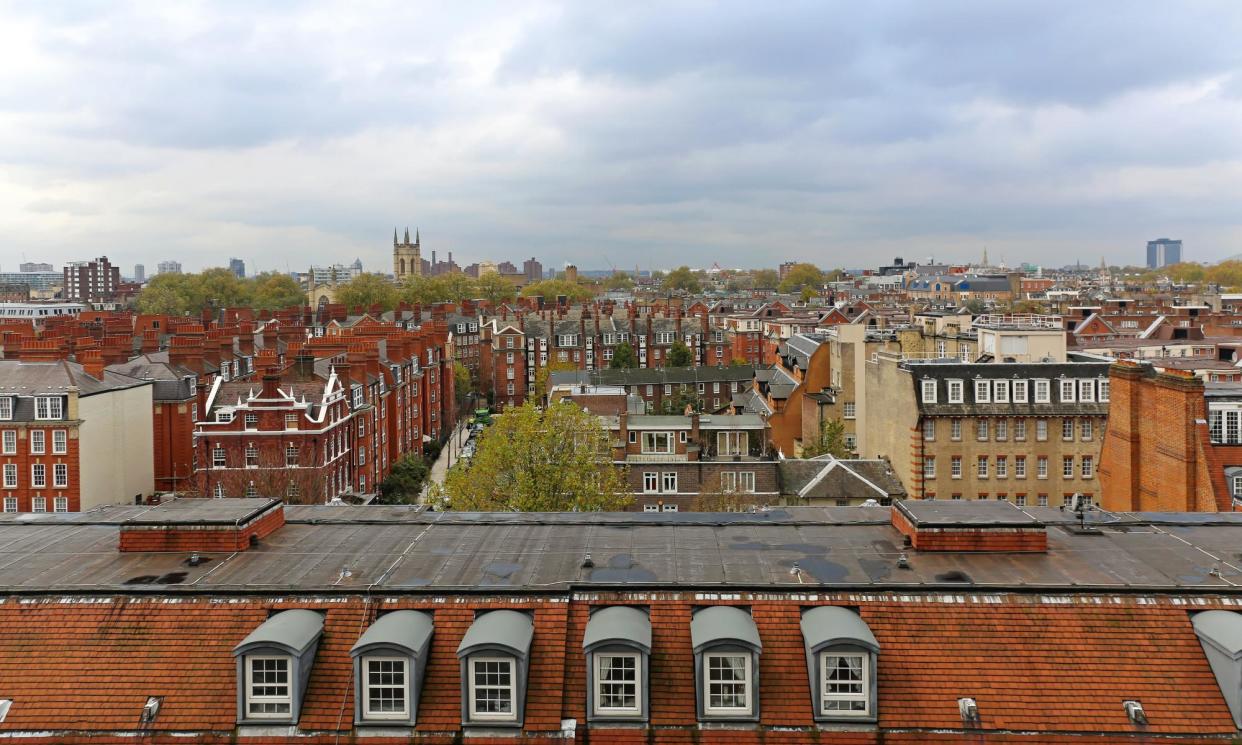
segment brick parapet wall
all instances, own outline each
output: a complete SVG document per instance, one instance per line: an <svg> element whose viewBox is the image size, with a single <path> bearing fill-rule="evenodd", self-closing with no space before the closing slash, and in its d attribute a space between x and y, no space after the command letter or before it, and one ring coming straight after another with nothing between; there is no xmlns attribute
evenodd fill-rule
<svg viewBox="0 0 1242 745"><path fill-rule="evenodd" d="M240 525L195 524L177 524L123 525L120 530L118 547L120 552L192 552L196 551L231 552L248 550L252 538L262 539L284 525L285 519L282 505L278 505L251 521Z"/></svg>
<svg viewBox="0 0 1242 745"><path fill-rule="evenodd" d="M1041 553L1047 551L1047 535L1044 527L939 527L915 526L899 509L892 509L891 521L898 531L909 538L913 547L919 551L967 552Z"/></svg>

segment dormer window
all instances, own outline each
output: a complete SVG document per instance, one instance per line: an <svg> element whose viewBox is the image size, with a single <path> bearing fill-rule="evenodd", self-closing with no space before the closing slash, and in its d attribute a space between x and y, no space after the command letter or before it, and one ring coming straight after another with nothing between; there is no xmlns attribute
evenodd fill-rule
<svg viewBox="0 0 1242 745"><path fill-rule="evenodd" d="M0 397L0 420L11 420L13 416L13 398L5 396L6 397Z"/></svg>
<svg viewBox="0 0 1242 745"><path fill-rule="evenodd" d="M462 674L462 724L471 725L520 727L524 717L525 690L533 625L530 615L510 610L497 610L478 615L457 649Z"/></svg>
<svg viewBox="0 0 1242 745"><path fill-rule="evenodd" d="M637 608L619 606L599 609L590 616L584 636L583 645L587 660L588 690L588 720L641 722L648 718L648 662L651 649L651 625L647 613Z"/></svg>
<svg viewBox="0 0 1242 745"><path fill-rule="evenodd" d="M706 721L730 720L753 721L758 720L758 660L761 644L756 625L749 612L733 606L714 606L698 610L691 620L691 636L696 668L696 706L699 719Z"/></svg>
<svg viewBox="0 0 1242 745"><path fill-rule="evenodd" d="M974 386L975 403L989 403L991 398L990 395L990 389L991 381L983 380L976 380Z"/></svg>
<svg viewBox="0 0 1242 745"><path fill-rule="evenodd" d="M288 610L274 614L234 648L238 680L237 691L238 723L248 724L279 722L296 723L299 719L302 700L323 629L322 614L307 610Z"/></svg>
<svg viewBox="0 0 1242 745"><path fill-rule="evenodd" d="M420 691L434 625L430 614L418 611L402 610L385 614L375 621L351 649L355 686L355 723L360 724L415 724Z"/></svg>
<svg viewBox="0 0 1242 745"><path fill-rule="evenodd" d="M1192 618L1192 625L1223 695L1236 727L1242 728L1242 686L1238 685L1242 677L1242 614L1234 611L1212 610L1194 614Z"/></svg>
<svg viewBox="0 0 1242 745"><path fill-rule="evenodd" d="M936 403L937 399L936 392L936 382L933 380L923 380L921 383L921 399L922 403Z"/></svg>
<svg viewBox="0 0 1242 745"><path fill-rule="evenodd" d="M824 606L806 610L803 614L801 628L805 646L809 678L812 683L813 714L817 721L876 721L876 662L880 646L870 629L857 613L847 608Z"/></svg>
<svg viewBox="0 0 1242 745"><path fill-rule="evenodd" d="M948 399L949 403L963 403L963 390L964 386L963 381L959 380L947 380Z"/></svg>

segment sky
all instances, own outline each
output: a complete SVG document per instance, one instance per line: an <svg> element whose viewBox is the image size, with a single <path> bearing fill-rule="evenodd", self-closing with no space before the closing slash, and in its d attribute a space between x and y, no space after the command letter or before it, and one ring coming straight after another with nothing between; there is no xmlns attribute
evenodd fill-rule
<svg viewBox="0 0 1242 745"><path fill-rule="evenodd" d="M156 2L0 2L0 271L24 259L56 263L106 255L124 271L174 258L193 271L241 257L251 270L291 270L359 258L369 270L390 271L392 229L420 229L424 255L452 253L459 264L539 257L549 269L573 262L581 268L769 267L790 259L831 267L876 266L901 255L908 260L977 261L985 248L993 262L1140 264L1150 238L1182 238L1187 260L1216 261L1242 251L1242 2L1016 1L540 2Z"/></svg>

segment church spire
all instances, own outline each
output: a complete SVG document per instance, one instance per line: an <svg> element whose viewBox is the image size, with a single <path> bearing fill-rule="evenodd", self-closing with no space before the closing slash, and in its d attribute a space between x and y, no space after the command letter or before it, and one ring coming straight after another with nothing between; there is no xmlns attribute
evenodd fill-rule
<svg viewBox="0 0 1242 745"><path fill-rule="evenodd" d="M986 267L990 266L986 246L983 250L982 259L982 266Z"/></svg>
<svg viewBox="0 0 1242 745"><path fill-rule="evenodd" d="M398 244L398 230L395 226L394 229L394 246L395 248Z"/></svg>
<svg viewBox="0 0 1242 745"><path fill-rule="evenodd" d="M409 233L408 230L408 226L405 231L404 237L404 241L405 245L409 245L410 241Z"/></svg>
<svg viewBox="0 0 1242 745"><path fill-rule="evenodd" d="M415 246L420 246L420 239L419 230L416 226Z"/></svg>

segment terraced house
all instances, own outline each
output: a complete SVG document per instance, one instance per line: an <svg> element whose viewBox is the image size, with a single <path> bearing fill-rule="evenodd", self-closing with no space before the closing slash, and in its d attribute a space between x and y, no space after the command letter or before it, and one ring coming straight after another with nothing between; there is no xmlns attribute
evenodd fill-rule
<svg viewBox="0 0 1242 745"><path fill-rule="evenodd" d="M1193 515L1148 515L1095 513L1092 535L1074 531L1073 520L1054 509L914 501L887 508L795 508L755 514L432 514L401 508L285 507L269 499L177 500L154 508L119 508L95 515L0 517L0 539L13 560L1 564L0 735L25 743L499 743L817 743L863 745L930 743L1231 743L1242 727L1240 570L1204 560L1242 542L1236 522Z"/></svg>

